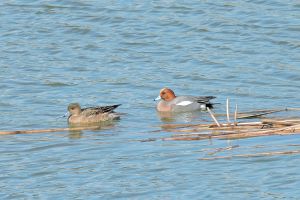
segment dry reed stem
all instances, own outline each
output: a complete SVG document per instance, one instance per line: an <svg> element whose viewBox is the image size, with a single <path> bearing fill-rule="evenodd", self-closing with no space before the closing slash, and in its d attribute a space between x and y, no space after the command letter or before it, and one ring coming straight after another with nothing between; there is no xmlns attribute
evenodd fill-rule
<svg viewBox="0 0 300 200"><path fill-rule="evenodd" d="M292 119L264 119L261 121L265 124L280 125L290 126L300 124L300 119L296 118Z"/></svg>
<svg viewBox="0 0 300 200"><path fill-rule="evenodd" d="M287 111L300 111L300 108L286 108Z"/></svg>
<svg viewBox="0 0 300 200"><path fill-rule="evenodd" d="M229 125L231 123L230 120L229 105L229 98L227 98L226 103L226 107L227 121Z"/></svg>
<svg viewBox="0 0 300 200"><path fill-rule="evenodd" d="M241 157L244 158L257 157L270 156L283 155L287 155L296 154L300 153L300 150L292 150L290 151L285 151L269 152L263 152L252 154L241 154L229 156L222 156L207 158L201 158L198 160L210 160L225 159L229 159Z"/></svg>
<svg viewBox="0 0 300 200"><path fill-rule="evenodd" d="M162 128L167 129L185 128L193 127L202 128L213 128L218 127L217 125L213 124L164 124L166 125L161 125ZM241 122L236 125L238 126L254 126L263 125L263 123L261 122ZM233 123L229 124L224 123L220 124L223 127L231 127L235 125ZM171 131L173 130L169 130L167 131Z"/></svg>
<svg viewBox="0 0 300 200"><path fill-rule="evenodd" d="M236 104L234 115L234 126L237 126L237 122L238 110L238 105Z"/></svg>
<svg viewBox="0 0 300 200"><path fill-rule="evenodd" d="M47 129L31 130L27 130L9 131L0 131L0 135L5 135L22 134L32 134L39 133L56 132L74 131L89 130L95 130L100 128L100 126L92 126L88 127L83 127L65 128L59 128Z"/></svg>
<svg viewBox="0 0 300 200"><path fill-rule="evenodd" d="M249 114L239 114L239 115L238 119L251 118L260 117L264 115L270 114L278 112L286 111L286 109L281 109L277 110L272 110L259 113Z"/></svg>
<svg viewBox="0 0 300 200"><path fill-rule="evenodd" d="M215 138L222 139L231 139L246 138L262 136L280 135L299 134L300 134L300 125L295 125L293 126L288 126L290 127L272 129L260 131L255 130L242 132L238 132L226 133L222 132L219 134L207 134L195 135L187 136L189 135L179 136L175 136L167 138L163 138L163 140L183 140L181 141L188 140L198 140Z"/></svg>
<svg viewBox="0 0 300 200"><path fill-rule="evenodd" d="M251 118L251 116L255 117L256 115L259 116L265 115L277 112L288 111L296 111L300 110L300 108L290 108L292 109L284 108L277 108L275 109L264 109L249 111L241 112L237 113L243 118L246 118L246 116L250 116ZM228 114L226 113L224 114L214 114L217 116L225 116ZM235 114L230 114L230 116L234 116L236 114L234 113ZM237 109L237 103L236 105L236 111ZM241 117L237 117L238 120Z"/></svg>
<svg viewBox="0 0 300 200"><path fill-rule="evenodd" d="M237 123L237 119L242 118L253 117L258 116L262 116L264 115L282 111L297 110L295 111L300 110L300 108L295 108L277 109L269 109L250 111L246 112L242 112L238 113L238 106L236 103L234 115L234 123ZM180 128L196 126L207 126L204 124L205 125L199 124L166 124L159 126L162 128L168 129L173 128ZM215 116L224 116L224 114L212 114ZM222 126L224 126L224 124L219 124ZM300 120L299 118L299 122L300 124ZM235 125L237 124L232 124ZM225 115L227 115L226 113ZM229 115L231 115L230 113ZM242 117L239 117L240 116Z"/></svg>
<svg viewBox="0 0 300 200"><path fill-rule="evenodd" d="M218 127L222 127L221 126L215 117L210 109L210 108L207 107L207 109L212 118L218 126Z"/></svg>
<svg viewBox="0 0 300 200"><path fill-rule="evenodd" d="M194 129L174 130L170 130L170 132L175 133L182 133L180 134L176 134L170 135L173 137L184 136L201 135L205 134L206 135L213 135L228 134L241 133L242 131L246 132L251 131L257 131L261 130L261 126L255 126L241 127L237 126L239 127L230 127L212 128L208 128ZM200 133L202 132L206 132L206 134L204 133ZM208 133L211 132L213 133Z"/></svg>

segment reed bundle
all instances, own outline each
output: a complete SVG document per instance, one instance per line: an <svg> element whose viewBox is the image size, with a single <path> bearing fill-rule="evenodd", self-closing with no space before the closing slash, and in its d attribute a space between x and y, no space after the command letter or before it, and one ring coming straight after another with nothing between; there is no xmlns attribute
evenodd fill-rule
<svg viewBox="0 0 300 200"><path fill-rule="evenodd" d="M279 135L300 134L300 118L296 117L284 119L284 118L281 119L263 118L259 121L251 122L238 122L237 119L259 118L263 117L269 114L276 113L284 111L300 111L300 109L298 108L270 109L266 110L257 110L248 112L238 113L237 108L237 104L234 114L229 114L229 99L227 99L226 106L226 114L214 114L209 108L208 111L211 117L215 124L168 124L160 125L163 131L175 133L169 137L162 138L162 140L177 140L199 140L215 138L222 139L236 139L254 137L262 136ZM217 119L217 117L223 117L227 117L222 121L227 121L227 123L220 123ZM231 122L230 116L234 116L234 122Z"/></svg>

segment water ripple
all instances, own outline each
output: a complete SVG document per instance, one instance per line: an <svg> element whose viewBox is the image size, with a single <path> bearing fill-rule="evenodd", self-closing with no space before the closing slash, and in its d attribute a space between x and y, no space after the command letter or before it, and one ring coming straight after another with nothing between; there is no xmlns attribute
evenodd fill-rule
<svg viewBox="0 0 300 200"><path fill-rule="evenodd" d="M290 106L299 108L300 60L299 42L300 4L296 1L267 1L263 0L247 1L193 1L185 2L174 0L153 1L149 2L126 1L27 1L0 1L1 23L0 38L0 86L1 90L0 109L1 130L12 130L67 127L66 119L56 119L64 113L69 102L79 102L83 105L123 104L117 110L126 114L114 127L95 131L7 136L0 137L0 158L0 196L7 199L15 198L26 199L60 199L63 192L65 199L95 198L184 199L188 198L197 199L298 199L300 192L294 189L299 185L298 155L278 156L264 158L240 158L228 160L198 161L203 156L208 156L205 150L229 146L226 141L213 140L209 141L168 142L159 140L141 143L136 140L169 136L168 132L153 133L162 123L208 123L210 119L202 113L169 117L157 115L153 101L162 87L171 87L179 94L210 95L217 96L216 112L224 112L224 103L227 97L239 105L239 110L248 110ZM262 151L279 151L296 148L287 145L298 141L298 136L267 137L230 141L240 147L233 151L220 153L220 155L244 154ZM265 148L257 148L262 143Z"/></svg>

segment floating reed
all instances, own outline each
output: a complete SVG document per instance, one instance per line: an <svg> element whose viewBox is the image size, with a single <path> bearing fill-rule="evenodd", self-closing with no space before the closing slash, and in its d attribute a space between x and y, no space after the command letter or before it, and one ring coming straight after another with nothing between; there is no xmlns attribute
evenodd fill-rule
<svg viewBox="0 0 300 200"><path fill-rule="evenodd" d="M56 132L74 131L89 130L96 130L102 127L98 126L91 126L89 127L80 127L66 128L62 128L44 129L29 130L25 130L7 131L0 131L0 135L5 135L22 134L32 134L39 133Z"/></svg>
<svg viewBox="0 0 300 200"><path fill-rule="evenodd" d="M208 107L208 111L215 124L167 124L160 126L166 131L176 133L181 133L179 134L174 134L169 137L162 138L162 140L172 141L174 140L178 141L183 140L199 140L215 138L222 139L236 139L254 137L262 136L279 135L300 134L300 118L278 119L267 119L265 118L260 121L252 122L238 122L237 119L258 118L270 114L285 111L300 111L300 109L298 108L270 109L266 110L258 110L247 112L242 113L238 113L238 106L236 105L234 116L234 122L232 123L230 122L229 103L229 99L227 99L226 104L226 115L219 114L218 116L226 116L227 123L219 123L212 111Z"/></svg>
<svg viewBox="0 0 300 200"><path fill-rule="evenodd" d="M282 128L266 128L264 129L258 128L264 124L262 123L260 125L260 122L256 122L251 126L245 126L227 127L223 127L215 129L213 130L217 130L219 131L215 133L211 132L206 134L197 133L191 134L175 134L170 137L164 138L162 139L165 140L177 140L175 141L182 140L199 140L216 138L221 139L237 139L254 137L263 136L277 135L281 135L300 134L300 124L295 125L291 126L287 126ZM175 132L188 132L187 130L183 131L178 131L178 130ZM194 129L193 132L197 132ZM208 130L212 130L210 129L205 129ZM198 128L198 132L200 132L199 130ZM226 130L228 131L223 131Z"/></svg>

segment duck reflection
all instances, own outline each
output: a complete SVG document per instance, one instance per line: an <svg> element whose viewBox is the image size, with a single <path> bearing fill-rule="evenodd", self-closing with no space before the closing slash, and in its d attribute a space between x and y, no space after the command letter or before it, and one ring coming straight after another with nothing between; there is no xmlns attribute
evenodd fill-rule
<svg viewBox="0 0 300 200"><path fill-rule="evenodd" d="M84 130L85 131L90 131L97 132L105 130L114 128L117 122L115 121L106 121L104 122L93 123L85 124L70 124L69 122L69 138L72 139L79 139L83 137Z"/></svg>
<svg viewBox="0 0 300 200"><path fill-rule="evenodd" d="M178 112L180 113L172 112L157 112L157 114L161 121L166 123L175 122L182 122L189 123L193 121L195 121L195 119L197 119L201 118L201 115L203 118L203 112Z"/></svg>

